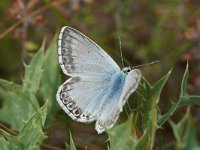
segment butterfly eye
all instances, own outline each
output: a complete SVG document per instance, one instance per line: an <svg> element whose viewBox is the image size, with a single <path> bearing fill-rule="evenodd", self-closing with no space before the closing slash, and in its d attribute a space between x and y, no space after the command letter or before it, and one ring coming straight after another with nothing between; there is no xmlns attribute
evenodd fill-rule
<svg viewBox="0 0 200 150"><path fill-rule="evenodd" d="M129 73L131 70L132 69L127 69L127 73Z"/></svg>
<svg viewBox="0 0 200 150"><path fill-rule="evenodd" d="M131 71L131 68L129 67L125 67L125 69L124 67L122 71L127 74Z"/></svg>

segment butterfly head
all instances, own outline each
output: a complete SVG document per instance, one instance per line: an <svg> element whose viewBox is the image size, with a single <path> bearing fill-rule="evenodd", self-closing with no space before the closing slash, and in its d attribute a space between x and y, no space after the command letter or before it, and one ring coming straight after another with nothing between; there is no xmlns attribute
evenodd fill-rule
<svg viewBox="0 0 200 150"><path fill-rule="evenodd" d="M130 66L128 67L124 67L122 70L123 72L127 74L131 71L131 67Z"/></svg>

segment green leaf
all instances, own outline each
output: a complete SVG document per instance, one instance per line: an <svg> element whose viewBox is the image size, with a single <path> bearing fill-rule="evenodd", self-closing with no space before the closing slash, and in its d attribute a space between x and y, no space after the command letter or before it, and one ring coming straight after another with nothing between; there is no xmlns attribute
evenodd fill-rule
<svg viewBox="0 0 200 150"><path fill-rule="evenodd" d="M149 143L150 140L149 137L150 139L149 132L148 130L152 130L147 128L148 129L144 131L143 135L133 147L132 150L145 150L149 149L150 145L150 141Z"/></svg>
<svg viewBox="0 0 200 150"><path fill-rule="evenodd" d="M73 141L72 136L70 131L70 143L69 150L76 150L76 148Z"/></svg>
<svg viewBox="0 0 200 150"><path fill-rule="evenodd" d="M19 85L9 81L2 79L0 79L0 88L5 91L13 91L13 92L17 91L19 94L22 90L22 87Z"/></svg>
<svg viewBox="0 0 200 150"><path fill-rule="evenodd" d="M3 106L4 107L0 109L0 120L6 123L10 124L13 129L17 130L21 129L21 128L24 123L24 121L27 121L28 119L34 111L34 109L30 103L31 102L27 102L29 101L24 100L15 93L7 92L7 93L0 91L0 93L4 100Z"/></svg>
<svg viewBox="0 0 200 150"><path fill-rule="evenodd" d="M49 100L48 107L48 112L47 121L57 112L58 108L59 108L55 99L56 99L56 94L59 84L60 86L61 81L59 73L60 69L58 61L57 46L57 34L56 34L48 49L45 55L44 62L44 71L42 75L41 86L42 87L40 90L41 93L44 100Z"/></svg>
<svg viewBox="0 0 200 150"><path fill-rule="evenodd" d="M160 125L160 127L174 114L178 107L178 103L176 103L172 105L168 111L168 112L163 115L159 114L158 117L157 123L159 127Z"/></svg>
<svg viewBox="0 0 200 150"><path fill-rule="evenodd" d="M195 105L199 105L200 107L200 96L197 96L193 95L191 96L186 96L180 97L180 98L177 103L174 103L170 108L167 113L163 114L165 115L160 115L158 116L158 120L157 124L160 126L162 126L174 113L182 107L188 105L192 104Z"/></svg>
<svg viewBox="0 0 200 150"><path fill-rule="evenodd" d="M159 115L158 118L157 124L160 126L162 126L174 113L182 107L186 105L192 104L199 105L200 105L200 96L193 95L189 96L188 95L186 91L187 85L187 81L189 76L188 65L189 64L187 64L183 78L181 86L181 94L179 99L176 103L172 104L172 105L168 111L168 112L163 115Z"/></svg>
<svg viewBox="0 0 200 150"><path fill-rule="evenodd" d="M0 149L3 150L9 150L9 143L2 137L0 137Z"/></svg>
<svg viewBox="0 0 200 150"><path fill-rule="evenodd" d="M171 69L167 74L154 84L152 90L152 100L153 98L156 103L156 105L159 101L161 92L165 84L171 73Z"/></svg>
<svg viewBox="0 0 200 150"><path fill-rule="evenodd" d="M187 94L187 90L186 92L187 87L187 83L189 76L188 65L188 61L186 67L183 77L183 79L181 85L181 96L186 96Z"/></svg>
<svg viewBox="0 0 200 150"><path fill-rule="evenodd" d="M46 118L47 112L47 103L42 107L40 108L38 112L34 113L33 115L23 127L19 133L19 135L17 136L13 136L7 137L8 140L10 144L9 145L10 149L27 149L25 150L39 149L39 143L41 143L46 137L42 131L44 123Z"/></svg>
<svg viewBox="0 0 200 150"><path fill-rule="evenodd" d="M36 111L39 106L37 102L37 100L34 95L30 94L27 90L25 93L20 85L0 79L0 95L3 100L2 107L0 110L0 120L11 125L12 128L16 130L20 130L24 123L24 121L27 121L30 116Z"/></svg>
<svg viewBox="0 0 200 150"><path fill-rule="evenodd" d="M195 150L200 149L200 148L196 135L196 129L192 121L192 119L188 110L186 113L179 122L180 123L175 124L174 122L170 121L170 123L172 127L174 135L176 139L176 149L181 150Z"/></svg>
<svg viewBox="0 0 200 150"><path fill-rule="evenodd" d="M139 93L143 95L145 101L143 101L142 108L141 107L142 120L143 136L141 137L136 145L134 145L134 149L139 149L137 150L144 149L152 149L153 147L154 142L155 138L155 133L158 128L157 123L156 125L157 119L158 107L157 105L160 99L160 95L163 88L171 72L170 70L169 72L152 86L150 86L148 82L145 79L143 84L145 88L144 89L143 93Z"/></svg>
<svg viewBox="0 0 200 150"><path fill-rule="evenodd" d="M132 149L133 146L136 141L136 137L133 136L132 129L132 118L134 117L130 116L127 122L124 123L116 126L113 128L107 131L108 135L109 135L110 149L111 150L121 150L125 149L127 150Z"/></svg>
<svg viewBox="0 0 200 150"><path fill-rule="evenodd" d="M185 96L181 97L179 103L178 104L178 108L180 108L187 105L191 104L195 105L199 105L200 107L200 96L193 95L191 96Z"/></svg>
<svg viewBox="0 0 200 150"><path fill-rule="evenodd" d="M42 76L43 70L42 71L43 66L44 52L44 44L45 46L44 42L42 46L34 56L31 61L29 65L25 65L25 73L23 83L23 88L26 89L30 90L33 94L35 94L39 88L40 82Z"/></svg>
<svg viewBox="0 0 200 150"><path fill-rule="evenodd" d="M143 101L141 101L142 103L141 109L140 111L143 117L142 118L142 128L145 129L148 123L149 117L149 112L151 108L151 99L150 101L151 94L151 90L152 88L150 84L145 80L144 79L142 85L141 83L142 87L141 85L138 90L139 90L140 95L142 95Z"/></svg>
<svg viewBox="0 0 200 150"><path fill-rule="evenodd" d="M186 122L188 118L189 113L187 112L183 118L182 118L178 124L176 124L171 121L168 122L171 124L171 125L175 136L178 143L182 142L181 141L183 132Z"/></svg>

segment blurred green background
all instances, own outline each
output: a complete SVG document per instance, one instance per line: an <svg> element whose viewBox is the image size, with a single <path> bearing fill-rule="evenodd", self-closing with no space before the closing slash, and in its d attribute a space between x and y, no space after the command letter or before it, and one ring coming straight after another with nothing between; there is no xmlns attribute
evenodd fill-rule
<svg viewBox="0 0 200 150"><path fill-rule="evenodd" d="M126 66L132 65L133 66L159 60L159 64L141 68L143 76L152 84L159 79L173 67L172 73L162 93L159 105L162 112L166 111L171 103L170 101L176 101L180 93L180 85L186 64L187 60L189 61L190 76L187 89L190 94L200 95L200 0L109 0L46 0L42 1L36 0L24 1L26 0L2 0L0 3L0 76L1 78L21 84L24 76L24 64L28 64L33 56L41 46L44 39L46 40L46 47L50 44L54 36L65 25L73 27L77 29L89 37L100 46L122 67L120 52L119 37L122 43L122 51ZM73 122L60 108L53 118L50 124L46 130L48 138L44 143L62 148L65 144L67 134L70 128L75 144L80 149L106 149L105 141L107 138L106 134L97 135L94 129L94 124L90 125ZM174 143L174 138L172 130L167 122L163 128L164 130L157 131L158 141L164 139L165 143L166 149L170 149ZM192 118L197 128L197 135L200 139L200 110L197 106L192 106ZM180 111L172 118L175 122L184 114L186 108L184 108ZM67 79L60 71L62 78L62 82Z"/></svg>

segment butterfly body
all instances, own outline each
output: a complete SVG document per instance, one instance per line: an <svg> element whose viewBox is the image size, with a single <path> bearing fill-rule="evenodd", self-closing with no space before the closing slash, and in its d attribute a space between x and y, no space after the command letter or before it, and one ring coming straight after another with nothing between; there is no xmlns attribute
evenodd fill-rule
<svg viewBox="0 0 200 150"><path fill-rule="evenodd" d="M59 104L62 108L72 119L80 122L84 122L88 123L96 120L96 129L99 134L105 131L105 129L111 128L115 123L119 115L123 108L123 106L131 93L135 91L139 84L140 79L141 75L140 71L136 69L131 70L129 66L121 70L117 64L112 60L108 54L104 51L95 43L86 36L80 32L75 29L66 26L62 28L59 37L58 44L58 48L59 62L62 69L64 73L70 77L70 78L61 85L58 90L56 97Z"/></svg>

